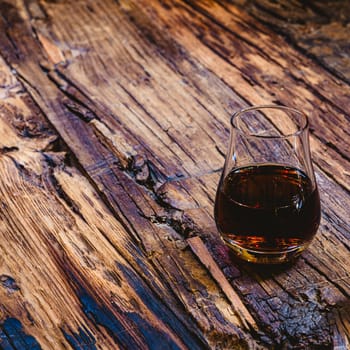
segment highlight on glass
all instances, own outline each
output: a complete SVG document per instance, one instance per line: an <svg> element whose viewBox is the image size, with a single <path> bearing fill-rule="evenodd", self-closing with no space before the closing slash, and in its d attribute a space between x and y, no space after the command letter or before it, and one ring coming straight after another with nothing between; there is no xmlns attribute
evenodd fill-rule
<svg viewBox="0 0 350 350"><path fill-rule="evenodd" d="M236 256L246 261L265 264L276 264L292 261L306 249L316 234L320 221L320 199L310 155L308 118L302 111L284 106L270 105L249 107L234 114L231 119L230 140L220 181L218 186L215 203L215 219L218 230L223 240L233 251Z"/></svg>

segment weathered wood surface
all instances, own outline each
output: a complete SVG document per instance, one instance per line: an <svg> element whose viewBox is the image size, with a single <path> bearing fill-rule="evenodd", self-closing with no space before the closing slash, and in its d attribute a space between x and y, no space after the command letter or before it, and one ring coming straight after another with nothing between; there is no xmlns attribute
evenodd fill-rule
<svg viewBox="0 0 350 350"><path fill-rule="evenodd" d="M340 78L350 82L350 47L349 43L350 29L350 2L341 0L323 1L305 1L301 0L295 1L281 0L277 1L271 0L231 0L231 2L241 7L262 22L273 28L283 35L294 45L303 51L306 55L310 55L327 69Z"/></svg>
<svg viewBox="0 0 350 350"><path fill-rule="evenodd" d="M335 65L336 75L300 50L267 25L249 14L237 3L223 1L83 0L78 1L0 0L0 136L1 153L0 162L1 219L0 234L0 348L8 349L348 349L350 340L350 273L349 258L350 168L349 85L341 65ZM309 250L292 266L282 269L262 269L233 262L228 250L218 239L212 214L215 192L228 140L229 116L240 107L262 103L280 103L303 108L310 116L313 157L322 200L322 222L317 236Z"/></svg>

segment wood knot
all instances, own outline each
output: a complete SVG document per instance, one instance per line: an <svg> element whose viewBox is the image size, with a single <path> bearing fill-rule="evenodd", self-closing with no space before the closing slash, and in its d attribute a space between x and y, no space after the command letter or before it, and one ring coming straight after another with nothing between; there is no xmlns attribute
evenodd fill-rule
<svg viewBox="0 0 350 350"><path fill-rule="evenodd" d="M0 278L0 282L3 287L10 293L13 293L20 290L20 289L15 280L11 276L5 275L1 275Z"/></svg>

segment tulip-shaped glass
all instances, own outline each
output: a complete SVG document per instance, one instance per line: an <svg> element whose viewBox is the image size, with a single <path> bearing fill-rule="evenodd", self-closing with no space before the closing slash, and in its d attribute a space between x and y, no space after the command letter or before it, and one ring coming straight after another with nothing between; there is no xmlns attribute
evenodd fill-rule
<svg viewBox="0 0 350 350"><path fill-rule="evenodd" d="M228 147L225 163L217 191L215 205L215 218L218 231L225 242L239 258L250 262L268 264L284 263L295 259L310 243L317 231L320 221L320 200L311 160L309 144L309 126L307 116L299 110L282 106L267 105L247 108L234 114L231 119L230 143Z"/></svg>

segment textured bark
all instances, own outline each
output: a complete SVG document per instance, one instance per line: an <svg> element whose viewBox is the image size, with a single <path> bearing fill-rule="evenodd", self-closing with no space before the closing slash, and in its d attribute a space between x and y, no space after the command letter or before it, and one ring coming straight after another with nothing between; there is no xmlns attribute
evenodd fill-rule
<svg viewBox="0 0 350 350"><path fill-rule="evenodd" d="M59 348L124 349L346 349L349 343L350 326L349 309L350 281L349 255L350 167L349 107L350 87L337 66L337 75L297 49L267 25L252 17L232 2L149 0L61 1L0 1L0 134L0 193L0 253L0 346L5 349ZM218 237L212 215L214 198L228 140L230 114L247 104L279 103L302 107L310 116L313 158L322 199L322 223L313 244L294 265L282 268L260 268L236 262Z"/></svg>

